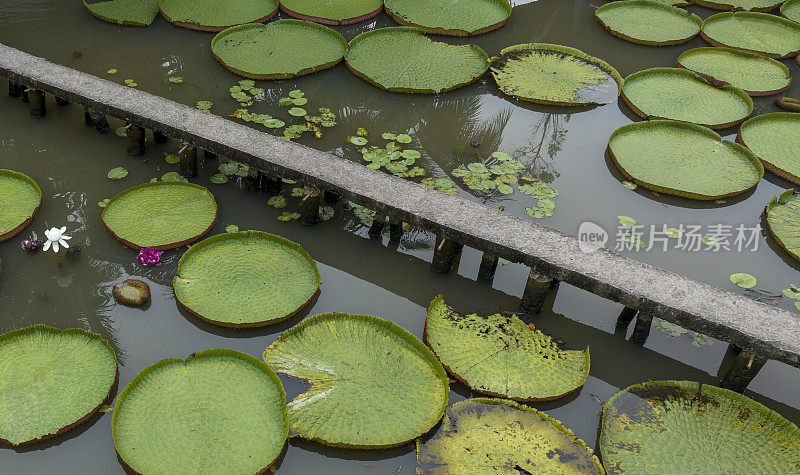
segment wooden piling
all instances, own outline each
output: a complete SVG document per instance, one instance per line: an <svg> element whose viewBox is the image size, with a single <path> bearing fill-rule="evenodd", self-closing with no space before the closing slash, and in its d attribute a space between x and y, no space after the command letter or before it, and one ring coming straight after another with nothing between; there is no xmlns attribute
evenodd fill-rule
<svg viewBox="0 0 800 475"><path fill-rule="evenodd" d="M69 103L69 101L60 97L55 96L57 97L55 97L56 104L61 106L70 104Z"/></svg>
<svg viewBox="0 0 800 475"><path fill-rule="evenodd" d="M394 217L390 217L389 222L389 229L390 241L399 241L403 235L404 229L403 231L402 221Z"/></svg>
<svg viewBox="0 0 800 475"><path fill-rule="evenodd" d="M21 97L22 92L22 88L19 83L13 81L9 81L8 86L8 93L10 97L18 98Z"/></svg>
<svg viewBox="0 0 800 475"><path fill-rule="evenodd" d="M743 392L752 380L766 363L767 359L762 357L756 356L752 353L745 351L738 354L731 367L727 370L720 383L720 387L741 393Z"/></svg>
<svg viewBox="0 0 800 475"><path fill-rule="evenodd" d="M616 323L616 327L621 328L626 328L630 325L631 321L635 318L638 312L636 309L627 306L623 308L623 309L617 319Z"/></svg>
<svg viewBox="0 0 800 475"><path fill-rule="evenodd" d="M110 130L110 126L108 122L107 117L99 112L93 109L89 109L89 113L91 118L92 123L95 127L98 132L103 133L108 133Z"/></svg>
<svg viewBox="0 0 800 475"><path fill-rule="evenodd" d="M301 217L300 219L302 224L307 225L314 225L317 223L319 216L319 211L321 203L321 195L320 191L315 189L306 194L306 195L301 202L301 207L300 211Z"/></svg>
<svg viewBox="0 0 800 475"><path fill-rule="evenodd" d="M276 178L265 175L262 181L262 190L266 192L270 196L275 196L279 195L282 191L283 182L280 178Z"/></svg>
<svg viewBox="0 0 800 475"><path fill-rule="evenodd" d="M499 255L488 252L483 253L478 273L478 279L485 281L493 281L499 261Z"/></svg>
<svg viewBox="0 0 800 475"><path fill-rule="evenodd" d="M337 202L341 200L341 195L329 190L325 190L324 193L324 201L329 204Z"/></svg>
<svg viewBox="0 0 800 475"><path fill-rule="evenodd" d="M214 153L207 150L205 150L203 151L204 159L209 160L213 160L218 158L218 155Z"/></svg>
<svg viewBox="0 0 800 475"><path fill-rule="evenodd" d="M250 167L247 175L243 177L242 182L242 187L245 191L254 192L260 191L261 187L261 183L262 173L258 170L254 168Z"/></svg>
<svg viewBox="0 0 800 475"><path fill-rule="evenodd" d="M178 154L180 158L180 173L183 177L188 178L194 177L198 175L198 157L196 148L186 144L181 149Z"/></svg>
<svg viewBox="0 0 800 475"><path fill-rule="evenodd" d="M650 332L652 324L653 315L646 312L639 312L637 318L632 337L632 341L640 344L644 344Z"/></svg>
<svg viewBox="0 0 800 475"><path fill-rule="evenodd" d="M453 268L454 260L458 247L458 243L446 239L441 236L437 236L435 242L434 253L431 265L431 269L435 272L444 273L450 272Z"/></svg>
<svg viewBox="0 0 800 475"><path fill-rule="evenodd" d="M162 144L168 142L171 138L162 132L154 130L153 135L155 143Z"/></svg>
<svg viewBox="0 0 800 475"><path fill-rule="evenodd" d="M372 238L379 238L382 236L384 227L386 223L386 215L381 213L376 213L373 219L372 224L367 234Z"/></svg>
<svg viewBox="0 0 800 475"><path fill-rule="evenodd" d="M86 126L94 126L94 122L89 108L85 107L84 108L84 122Z"/></svg>
<svg viewBox="0 0 800 475"><path fill-rule="evenodd" d="M146 152L145 137L145 129L139 126L133 124L129 124L126 126L127 144L127 154L135 156L142 155Z"/></svg>
<svg viewBox="0 0 800 475"><path fill-rule="evenodd" d="M533 268L528 276L525 288L520 305L520 311L527 313L540 313L547 295L555 280L548 276L538 272Z"/></svg>
<svg viewBox="0 0 800 475"><path fill-rule="evenodd" d="M30 113L31 117L36 118L40 118L46 116L46 108L45 93L42 91L30 89L28 91L28 96Z"/></svg>

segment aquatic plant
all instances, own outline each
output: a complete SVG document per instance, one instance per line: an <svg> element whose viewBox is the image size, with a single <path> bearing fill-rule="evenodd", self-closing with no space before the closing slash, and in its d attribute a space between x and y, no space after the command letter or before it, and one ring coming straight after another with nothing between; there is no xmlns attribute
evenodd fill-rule
<svg viewBox="0 0 800 475"><path fill-rule="evenodd" d="M700 17L687 11L662 2L647 0L626 0L606 3L596 9L595 16L599 23L614 36L635 43L654 46L674 45L684 43L690 40L700 32L703 21Z"/></svg>
<svg viewBox="0 0 800 475"><path fill-rule="evenodd" d="M800 163L797 159L800 154L800 113L769 113L752 117L743 123L736 140L752 151L761 161L765 169L778 176L794 183L800 184Z"/></svg>
<svg viewBox="0 0 800 475"><path fill-rule="evenodd" d="M92 15L102 20L117 24L131 26L149 26L155 18L159 10L159 0L112 0L93 3L88 3L84 0L83 4Z"/></svg>
<svg viewBox="0 0 800 475"><path fill-rule="evenodd" d="M159 6L163 17L169 22L177 26L203 31L218 32L237 25L248 23L262 23L272 18L278 11L278 0L160 0Z"/></svg>
<svg viewBox="0 0 800 475"><path fill-rule="evenodd" d="M800 52L800 25L790 20L772 14L749 12L725 12L709 16L703 23L701 33L702 38L714 46L724 46L775 58L783 58L797 56Z"/></svg>
<svg viewBox="0 0 800 475"><path fill-rule="evenodd" d="M746 273L735 273L730 275L730 281L739 287L746 289L753 288L757 283L757 279L753 275Z"/></svg>
<svg viewBox="0 0 800 475"><path fill-rule="evenodd" d="M764 57L760 55L722 47L706 47L691 49L681 54L676 61L676 65L694 71L714 85L718 86L731 85L741 89L751 96L761 96L777 94L787 89L791 82L791 75L786 65L774 59Z"/></svg>
<svg viewBox="0 0 800 475"><path fill-rule="evenodd" d="M798 235L797 230L800 225L800 196L794 194L794 189L788 189L777 196L773 197L765 208L767 227L771 235L780 246L787 251L790 256L797 260L800 260L800 235Z"/></svg>
<svg viewBox="0 0 800 475"><path fill-rule="evenodd" d="M280 2L281 10L290 16L300 19L328 25L348 25L367 20L377 16L383 9L383 0L284 0Z"/></svg>
<svg viewBox="0 0 800 475"><path fill-rule="evenodd" d="M66 241L71 239L71 237L64 234L67 228L64 226L60 228L54 227L44 231L44 233L47 239L44 243L42 250L45 252L52 248L53 252L56 253L59 265L62 263L60 254L59 253L60 247L68 248L70 247Z"/></svg>
<svg viewBox="0 0 800 475"><path fill-rule="evenodd" d="M108 178L116 180L122 179L128 175L128 170L122 167L118 167L111 169L107 174Z"/></svg>
<svg viewBox="0 0 800 475"><path fill-rule="evenodd" d="M128 279L120 283L115 284L112 289L112 296L117 302L130 307L139 307L145 305L149 302L151 297L149 285L141 280L133 279Z"/></svg>
<svg viewBox="0 0 800 475"><path fill-rule="evenodd" d="M151 247L144 247L140 249L140 250L138 255L136 259L139 263L146 267L155 266L161 266L160 257L164 251L158 251Z"/></svg>
<svg viewBox="0 0 800 475"><path fill-rule="evenodd" d="M430 34L435 34L459 36L470 36L482 34L498 29L507 23L512 12L511 5L505 0L442 0L435 2L423 0L385 0L385 6L387 14L400 24L406 26L417 27Z"/></svg>
<svg viewBox="0 0 800 475"><path fill-rule="evenodd" d="M26 239L21 242L21 248L26 251L31 252L36 252L42 247L43 243L41 240L35 240L37 239L29 240Z"/></svg>
<svg viewBox="0 0 800 475"><path fill-rule="evenodd" d="M0 169L0 202L2 206L0 210L0 243L16 235L32 221L33 217L40 207L42 202L42 192L38 185L27 175L10 170Z"/></svg>

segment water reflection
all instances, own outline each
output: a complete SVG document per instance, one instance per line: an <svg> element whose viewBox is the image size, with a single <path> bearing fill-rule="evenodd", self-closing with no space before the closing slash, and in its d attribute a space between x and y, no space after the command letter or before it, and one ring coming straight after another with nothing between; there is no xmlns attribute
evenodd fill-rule
<svg viewBox="0 0 800 475"><path fill-rule="evenodd" d="M560 174L555 166L555 158L562 149L566 140L568 131L567 127L572 114L547 113L542 115L532 127L526 144L515 149L512 154L517 158L522 161L525 166L524 172L547 183L552 183Z"/></svg>

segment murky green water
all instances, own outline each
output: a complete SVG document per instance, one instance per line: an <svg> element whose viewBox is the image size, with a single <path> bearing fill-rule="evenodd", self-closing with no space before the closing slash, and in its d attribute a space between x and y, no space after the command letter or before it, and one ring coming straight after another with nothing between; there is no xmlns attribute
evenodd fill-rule
<svg viewBox="0 0 800 475"><path fill-rule="evenodd" d="M123 139L84 127L80 108L50 103L47 119L30 120L26 105L0 94L0 167L19 170L33 177L44 190L44 207L21 237L0 245L3 272L0 282L0 332L43 322L58 327L82 327L105 335L120 356L120 383L124 386L144 367L164 357L182 357L204 348L227 347L258 355L280 333L303 317L261 330L236 332L207 325L178 311L169 285L181 252L166 252L163 266L145 269L134 263L135 252L123 248L100 227L98 201L178 167L164 163L163 156L176 150L177 144L149 145L149 153L142 158L127 157ZM340 122L321 139L305 138L301 142L359 160L357 150L343 142L359 126L378 136L382 131L411 132L423 164L433 176L443 177L458 165L480 160L497 149L514 154L534 174L559 190L555 215L539 222L573 234L586 219L606 227L614 241L617 215L633 216L645 225L762 225L761 213L768 200L790 184L769 174L754 191L720 206L655 196L646 190L628 191L604 152L609 133L635 118L624 105L613 104L582 112L514 102L500 95L489 76L470 87L435 97L385 93L360 80L342 66L297 80L258 83L268 90L267 101L252 106L252 111L290 118L276 100L297 87L306 92L310 106L332 108ZM527 269L514 264L502 265L492 286L474 282L481 254L466 248L457 272L442 276L429 271L432 235L409 231L399 245L367 239L365 229L337 204L335 218L312 229L275 220L280 211L265 206L266 195L243 192L237 184L213 185L208 180L219 162L202 162L201 175L194 181L210 188L220 202L221 218L213 232L222 232L229 224L281 234L300 243L318 260L323 280L322 293L308 314L336 311L378 315L393 320L421 337L426 305L439 292L462 311L516 311ZM239 106L229 97L228 87L238 80L211 57L209 45L212 35L175 28L158 19L149 29L121 28L93 19L78 2L55 0L28 2L0 0L0 42L117 82L132 77L141 89L185 103L211 99L216 114L227 115ZM593 447L596 441L601 404L618 389L645 379L687 379L714 383L727 345L654 329L643 349L613 330L620 306L564 284L533 321L541 329L565 341L568 348L592 347L592 372L582 392L567 399L535 406L562 420ZM539 41L570 45L611 62L623 76L647 67L671 65L682 50L704 45L699 39L677 47L649 48L613 38L594 22L594 4L581 1L544 0L516 6L508 26L473 40L491 55L510 44ZM759 278L759 288L777 292L798 279L798 267L761 231L756 252L689 252L676 249L629 253L632 257L727 289L729 274L748 271ZM0 449L1 473L121 473L114 451L108 413L55 440L20 450ZM279 469L287 473L413 473L413 445L375 452L330 449L312 442L292 441ZM796 422L800 421L797 369L770 361L750 386L750 395ZM53 254L24 254L16 245L24 235L65 224L82 252L68 256L60 269ZM111 298L111 285L128 277L144 278L152 286L153 302L147 312L120 307ZM495 196L474 196L462 189L460 195L521 216L532 201L518 193L507 199ZM348 39L367 29L394 24L383 14L376 21L340 29ZM120 182L106 179L108 169L124 165L131 173ZM768 99L756 99L756 114L775 110ZM451 399L470 397L470 391L454 383ZM166 80L172 74L186 77L184 85L173 85ZM120 71L113 77L104 73L112 66ZM786 95L800 95L796 83ZM777 301L777 305L793 309L791 302ZM692 8L704 18L710 10ZM786 60L794 75L798 65ZM722 133L732 140L734 129Z"/></svg>

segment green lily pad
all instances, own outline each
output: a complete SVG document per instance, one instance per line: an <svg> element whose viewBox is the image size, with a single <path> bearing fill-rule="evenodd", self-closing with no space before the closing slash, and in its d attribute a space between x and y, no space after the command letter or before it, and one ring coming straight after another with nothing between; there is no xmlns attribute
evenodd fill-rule
<svg viewBox="0 0 800 475"><path fill-rule="evenodd" d="M471 36L481 34L498 29L506 24L512 12L511 5L505 0L385 0L386 13L401 25L417 27L428 33L433 34L461 36Z"/></svg>
<svg viewBox="0 0 800 475"><path fill-rule="evenodd" d="M209 112L212 107L213 107L213 103L210 101L197 101L195 107L200 110L207 112Z"/></svg>
<svg viewBox="0 0 800 475"><path fill-rule="evenodd" d="M794 189L788 189L779 195L772 198L766 207L766 213L768 229L778 244L783 248L796 260L800 260L800 197L794 194Z"/></svg>
<svg viewBox="0 0 800 475"><path fill-rule="evenodd" d="M42 192L38 185L27 175L6 169L0 169L0 202L2 206L0 210L0 243L18 234L23 228L29 224L40 207L42 202Z"/></svg>
<svg viewBox="0 0 800 475"><path fill-rule="evenodd" d="M281 10L290 16L300 19L328 25L347 25L367 20L377 16L383 9L383 0L281 0Z"/></svg>
<svg viewBox="0 0 800 475"><path fill-rule="evenodd" d="M621 96L626 104L639 116L648 119L671 119L698 124L714 129L728 128L741 122L753 112L753 101L745 92L732 86L715 87L696 73L682 68L653 68L633 73L624 79Z"/></svg>
<svg viewBox="0 0 800 475"><path fill-rule="evenodd" d="M796 426L765 406L733 391L689 381L651 381L630 386L616 394L604 405L599 450L608 473L761 473L794 473L800 468L800 432Z"/></svg>
<svg viewBox="0 0 800 475"><path fill-rule="evenodd" d="M120 458L137 473L263 473L279 456L285 444L288 429L284 388L276 375L266 364L247 354L227 349L211 349L194 353L185 360L172 358L162 360L145 368L122 390L115 403L111 425L114 444Z"/></svg>
<svg viewBox="0 0 800 475"><path fill-rule="evenodd" d="M212 194L205 188L195 184L174 182L159 182L138 185L124 191L112 198L102 213L102 224L117 239L132 248L152 247L158 250L172 249L194 242L210 231L216 221L217 215L217 205Z"/></svg>
<svg viewBox="0 0 800 475"><path fill-rule="evenodd" d="M180 76L173 76L168 78L168 81L175 84L179 84L184 82L184 78Z"/></svg>
<svg viewBox="0 0 800 475"><path fill-rule="evenodd" d="M620 216L617 216L619 225L625 227L631 227L637 224L637 220L631 217L622 215L618 215Z"/></svg>
<svg viewBox="0 0 800 475"><path fill-rule="evenodd" d="M0 391L0 443L15 445L30 443L50 438L65 432L87 420L99 409L108 397L117 380L117 360L114 352L106 340L99 335L79 329L63 330L40 325L8 332L0 337Z"/></svg>
<svg viewBox="0 0 800 475"><path fill-rule="evenodd" d="M800 0L786 0L780 7L780 14L785 17L795 22L800 23Z"/></svg>
<svg viewBox="0 0 800 475"><path fill-rule="evenodd" d="M288 110L288 112L290 115L298 117L302 117L307 115L307 111L304 109L300 107L293 107Z"/></svg>
<svg viewBox="0 0 800 475"><path fill-rule="evenodd" d="M746 273L735 273L730 276L730 281L740 287L746 289L753 288L757 283L757 279L753 275Z"/></svg>
<svg viewBox="0 0 800 475"><path fill-rule="evenodd" d="M777 9L781 4L783 0L691 0L696 4L708 8L719 10L728 11L732 10L737 11L744 11L767 12Z"/></svg>
<svg viewBox="0 0 800 475"><path fill-rule="evenodd" d="M180 162L180 156L175 154L166 154L165 159L166 163L171 164L176 164Z"/></svg>
<svg viewBox="0 0 800 475"><path fill-rule="evenodd" d="M392 27L376 29L356 36L349 44L349 50L345 57L348 67L358 76L376 86L393 92L434 93L449 91L477 81L488 68L488 56L480 47L473 45L456 46L430 40L421 30L411 27Z"/></svg>
<svg viewBox="0 0 800 475"><path fill-rule="evenodd" d="M741 89L751 96L763 96L777 94L787 89L791 82L791 76L787 67L782 63L774 59L729 48L717 47L704 47L689 50L681 54L677 61L677 66L686 68L697 73L714 85L718 86L731 85Z"/></svg>
<svg viewBox="0 0 800 475"><path fill-rule="evenodd" d="M494 79L502 92L516 98L537 103L552 105L585 105L606 104L615 100L619 96L622 79L617 71L605 61L588 55L577 49L559 45L539 43L514 45L503 49L498 57L491 58L491 68Z"/></svg>
<svg viewBox="0 0 800 475"><path fill-rule="evenodd" d="M800 184L800 131L800 113L787 113L780 112L760 115L747 120L742 124L737 140L751 150L762 162L765 169L791 182Z"/></svg>
<svg viewBox="0 0 800 475"><path fill-rule="evenodd" d="M417 472L434 475L477 473L528 473L532 474L557 473L605 474L603 467L583 440L578 438L559 421L536 409L507 400L486 398L474 398L454 403L446 411L442 425L428 441L417 440Z"/></svg>
<svg viewBox="0 0 800 475"><path fill-rule="evenodd" d="M441 419L448 401L449 385L446 373L432 352L412 334L392 322L373 316L328 313L311 316L285 332L264 351L263 359L274 371L307 380L311 387L288 404L290 434L338 447L355 448L386 448L403 444L427 432Z"/></svg>
<svg viewBox="0 0 800 475"><path fill-rule="evenodd" d="M107 173L107 177L111 179L121 179L128 175L128 170L122 167L117 167L112 169Z"/></svg>
<svg viewBox="0 0 800 475"><path fill-rule="evenodd" d="M213 54L226 68L239 75L256 79L285 79L320 71L331 67L341 62L347 49L347 42L341 34L327 27L303 20L285 19L266 24L246 24L224 30L215 36L211 44Z"/></svg>
<svg viewBox="0 0 800 475"><path fill-rule="evenodd" d="M188 183L188 180L177 172L172 171L164 174L161 178L162 182L184 183Z"/></svg>
<svg viewBox="0 0 800 475"><path fill-rule="evenodd" d="M608 3L599 7L595 12L595 16L602 26L613 35L627 41L635 43L653 46L675 45L687 42L699 33L703 22L701 18L682 9L661 2L649 0L626 0Z"/></svg>
<svg viewBox="0 0 800 475"><path fill-rule="evenodd" d="M610 137L608 148L611 159L625 177L650 190L700 200L714 200L740 194L755 186L763 176L764 170L758 158L749 150L738 144L722 140L718 134L708 128L683 122L668 120L654 120L628 124L617 129Z"/></svg>
<svg viewBox="0 0 800 475"><path fill-rule="evenodd" d="M475 314L463 315L457 312L439 295L433 300L428 308L425 330L426 341L449 373L475 391L486 394L522 401L545 401L557 399L575 391L582 387L588 375L590 362L588 347L585 351L561 350L552 338L537 330L531 328L517 317L505 317L499 314L483 317Z"/></svg>
<svg viewBox="0 0 800 475"><path fill-rule="evenodd" d="M155 18L159 11L159 0L109 0L90 4L84 1L84 5L92 15L102 20L116 24L132 26L149 26Z"/></svg>
<svg viewBox="0 0 800 475"><path fill-rule="evenodd" d="M265 22L272 18L278 11L278 0L160 0L159 5L162 15L166 20L175 25L195 30L217 32L236 25L255 22Z"/></svg>
<svg viewBox="0 0 800 475"><path fill-rule="evenodd" d="M282 237L259 231L244 231L213 236L191 247L179 260L177 273L172 283L178 302L192 314L215 325L237 328L246 328L264 326L282 321L293 316L308 305L318 292L321 280L314 260L297 244Z"/></svg>
<svg viewBox="0 0 800 475"><path fill-rule="evenodd" d="M703 23L701 34L702 38L714 46L724 46L753 53L775 58L782 58L799 55L800 51L800 25L790 20L774 15L764 13L744 12L725 12L710 16Z"/></svg>

